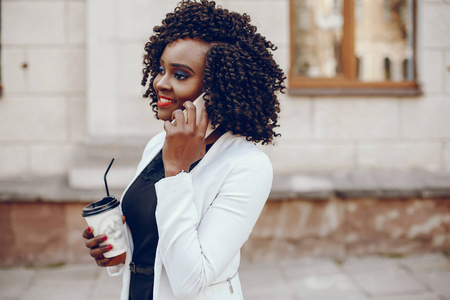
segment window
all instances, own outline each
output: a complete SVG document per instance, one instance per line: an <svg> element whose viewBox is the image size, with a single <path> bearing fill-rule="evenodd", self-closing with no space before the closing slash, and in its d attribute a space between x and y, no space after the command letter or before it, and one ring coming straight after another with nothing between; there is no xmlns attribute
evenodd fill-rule
<svg viewBox="0 0 450 300"><path fill-rule="evenodd" d="M290 0L291 18L291 57L289 77L289 90L291 94L308 95L364 94L373 95L402 95L409 96L422 94L417 83L416 60L416 0Z"/></svg>

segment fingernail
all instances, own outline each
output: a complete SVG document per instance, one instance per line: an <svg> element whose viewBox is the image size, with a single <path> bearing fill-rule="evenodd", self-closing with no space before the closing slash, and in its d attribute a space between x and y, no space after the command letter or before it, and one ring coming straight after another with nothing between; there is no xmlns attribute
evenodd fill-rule
<svg viewBox="0 0 450 300"><path fill-rule="evenodd" d="M92 233L92 228L90 227L88 227L87 230L88 233Z"/></svg>
<svg viewBox="0 0 450 300"><path fill-rule="evenodd" d="M105 235L101 237L101 240L104 241L107 239L107 236Z"/></svg>
<svg viewBox="0 0 450 300"><path fill-rule="evenodd" d="M114 247L111 245L107 245L106 249L109 250L110 250Z"/></svg>

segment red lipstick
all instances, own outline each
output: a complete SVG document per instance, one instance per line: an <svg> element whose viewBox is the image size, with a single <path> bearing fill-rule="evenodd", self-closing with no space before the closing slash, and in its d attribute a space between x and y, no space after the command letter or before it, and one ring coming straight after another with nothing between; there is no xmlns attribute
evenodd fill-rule
<svg viewBox="0 0 450 300"><path fill-rule="evenodd" d="M176 101L168 97L164 96L158 95L158 99L157 106L160 107L165 107L170 106L176 103Z"/></svg>

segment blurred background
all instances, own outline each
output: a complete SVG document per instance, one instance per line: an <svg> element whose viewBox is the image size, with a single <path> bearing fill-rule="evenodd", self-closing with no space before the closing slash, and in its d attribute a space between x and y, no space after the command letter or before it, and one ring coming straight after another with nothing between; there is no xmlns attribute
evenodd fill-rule
<svg viewBox="0 0 450 300"><path fill-rule="evenodd" d="M274 56L288 77L286 94L280 95L281 113L279 131L282 135L273 146L260 147L271 157L275 174L271 195L253 232L241 253L245 263L266 263L287 260L326 258L335 261L370 255L401 257L420 254L447 254L450 246L450 0L221 0L216 2L229 10L249 14L258 31L279 47ZM117 198L132 177L146 141L162 130L162 124L155 119L148 100L142 98L141 76L143 48L153 29L177 4L177 0L1 0L0 193L0 266L79 264L90 262L80 233L87 225L81 217L81 207L104 196L103 175L112 157L116 160L108 175L109 186Z"/></svg>

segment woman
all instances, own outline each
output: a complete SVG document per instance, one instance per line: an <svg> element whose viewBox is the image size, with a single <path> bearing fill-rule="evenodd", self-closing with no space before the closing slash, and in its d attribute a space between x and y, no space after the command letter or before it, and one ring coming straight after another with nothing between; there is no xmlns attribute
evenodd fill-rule
<svg viewBox="0 0 450 300"><path fill-rule="evenodd" d="M154 34L146 45L142 84L149 87L143 97L151 97L151 105L158 119L164 120L164 132L151 139L145 149L135 177L125 191L122 200L122 210L125 217L130 249L126 254L112 258L104 258L103 253L111 250L111 246L98 246L107 239L107 236L94 236L91 227L82 232L91 255L100 266L106 266L111 274L123 274L122 299L243 299L238 274L241 247L247 239L267 199L272 184L272 167L266 155L256 147L254 143L270 144L276 135L279 103L275 92L284 91L284 73L274 61L270 50L275 50L274 45L261 36L251 24L249 15L230 12L217 6L213 2L184 0L163 20L162 25L154 27ZM196 108L191 101L200 97L206 101L199 121L196 116ZM212 125L214 131L206 137L207 128Z"/></svg>

